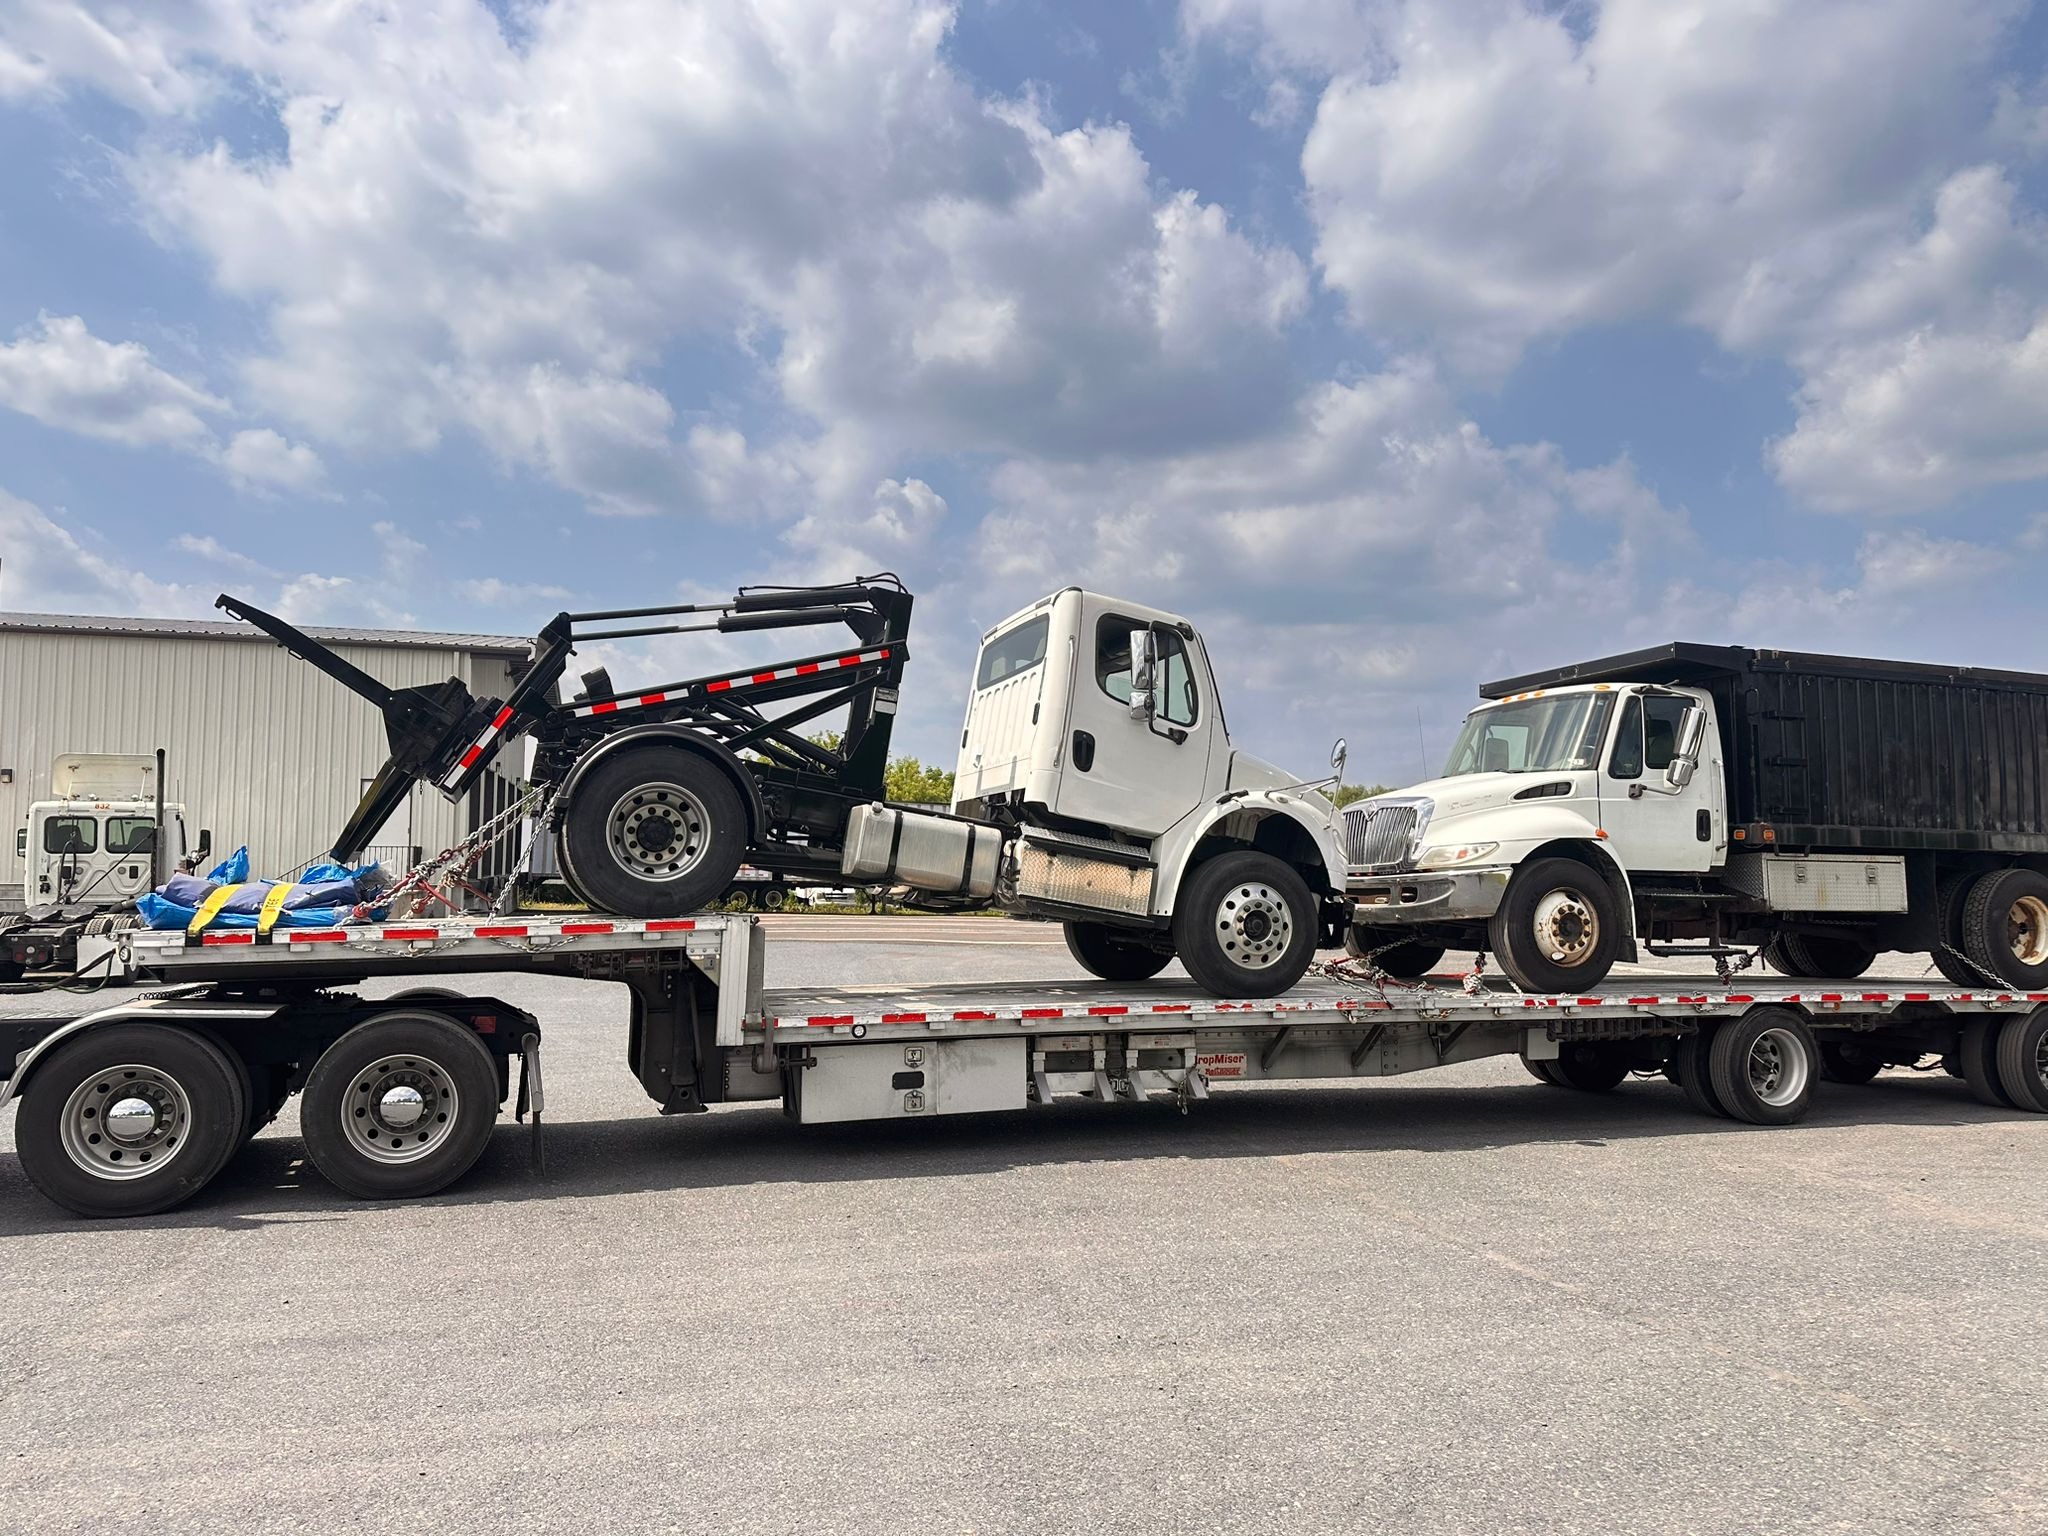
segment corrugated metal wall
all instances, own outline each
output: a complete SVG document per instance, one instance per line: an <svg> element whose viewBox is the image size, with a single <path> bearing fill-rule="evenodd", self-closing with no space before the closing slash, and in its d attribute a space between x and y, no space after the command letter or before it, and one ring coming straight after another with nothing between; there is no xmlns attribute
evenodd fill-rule
<svg viewBox="0 0 2048 1536"><path fill-rule="evenodd" d="M382 766L387 750L381 717L371 705L275 645L251 640L0 631L0 766L13 770L13 784L0 784L0 895L19 896L23 870L13 844L32 801L48 797L50 765L62 752L167 753L166 799L186 804L189 829L211 828L217 855L246 842L257 874L281 874L323 851L360 798L362 781ZM337 653L387 684L406 686L459 677L476 693L504 697L512 685L506 662L457 650L340 645ZM411 840L430 852L451 844L468 831L470 808L420 786L414 789ZM516 775L524 759L516 746L497 767Z"/></svg>

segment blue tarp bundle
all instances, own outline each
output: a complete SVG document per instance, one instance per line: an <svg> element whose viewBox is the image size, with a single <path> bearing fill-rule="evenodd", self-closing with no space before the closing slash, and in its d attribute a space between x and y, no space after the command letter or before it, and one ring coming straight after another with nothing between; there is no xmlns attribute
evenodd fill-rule
<svg viewBox="0 0 2048 1536"><path fill-rule="evenodd" d="M234 888L203 927L223 929L258 928L267 895L280 882L249 879L249 858L244 846L204 876L179 874L135 903L147 927L162 930L188 930L208 900L225 887ZM390 883L377 863L354 869L331 863L309 867L292 883L275 917L276 927L331 928L353 921L382 920L389 908L379 900Z"/></svg>

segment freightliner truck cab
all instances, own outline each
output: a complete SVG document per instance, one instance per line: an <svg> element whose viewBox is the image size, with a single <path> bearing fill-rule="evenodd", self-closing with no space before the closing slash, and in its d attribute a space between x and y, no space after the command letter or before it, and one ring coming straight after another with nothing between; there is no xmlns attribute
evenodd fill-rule
<svg viewBox="0 0 2048 1536"><path fill-rule="evenodd" d="M1321 943L1335 943L1344 929L1343 866L1332 804L1315 786L1236 747L1230 736L1206 648L1194 626L1179 616L1123 599L1069 587L1042 599L987 631L979 653L956 767L954 813L1002 826L1007 841L996 901L1011 911L1060 920L1075 959L1097 977L1122 980L1149 978L1178 956L1198 983L1219 996L1270 996L1298 981Z"/></svg>

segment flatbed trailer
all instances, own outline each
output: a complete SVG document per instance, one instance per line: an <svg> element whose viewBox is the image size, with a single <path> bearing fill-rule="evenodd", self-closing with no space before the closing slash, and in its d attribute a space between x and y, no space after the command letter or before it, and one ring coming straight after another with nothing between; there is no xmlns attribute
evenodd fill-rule
<svg viewBox="0 0 2048 1536"><path fill-rule="evenodd" d="M1284 997L1228 1002L1172 980L766 990L763 929L748 915L708 914L681 919L509 916L295 931L129 934L129 961L165 985L76 1017L0 1022L0 1106L20 1097L15 1140L27 1175L45 1195L82 1216L140 1215L168 1209L193 1195L296 1093L309 1159L343 1191L365 1198L414 1198L443 1188L474 1166L508 1101L540 1147L542 1020L466 978L516 972L617 981L632 993L627 1063L662 1113L698 1112L718 1103L774 1102L803 1124L1020 1110L1068 1099L1159 1102L1187 1110L1220 1083L1389 1076L1512 1053L1543 1081L1591 1092L1614 1088L1633 1073L1668 1075L1700 1111L1768 1126L1802 1119L1820 1081L1865 1082L1885 1067L1939 1059L1987 1103L2048 1114L2048 995L1866 980L1748 987L1683 976L1634 977L1571 996L1531 996L1499 982L1400 984L1333 963ZM423 984L380 999L352 991L360 981L397 976Z"/></svg>

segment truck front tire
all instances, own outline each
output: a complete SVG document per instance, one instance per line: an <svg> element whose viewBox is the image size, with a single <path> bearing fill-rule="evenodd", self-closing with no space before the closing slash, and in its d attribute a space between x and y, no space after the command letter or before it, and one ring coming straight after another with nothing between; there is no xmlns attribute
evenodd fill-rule
<svg viewBox="0 0 2048 1536"><path fill-rule="evenodd" d="M63 1208L88 1218L153 1215L183 1203L212 1180L240 1144L248 1113L239 1071L217 1045L185 1029L134 1022L93 1029L57 1049L36 1067L16 1119L16 1146L23 1172L39 1191Z"/></svg>
<svg viewBox="0 0 2048 1536"><path fill-rule="evenodd" d="M301 1094L301 1128L308 1154L319 1172L344 1193L363 1199L412 1198L434 1193L468 1172L483 1152L496 1121L499 1104L498 1072L489 1051L470 1029L436 1013L400 1010L378 1015L344 1034L316 1062Z"/></svg>
<svg viewBox="0 0 2048 1536"><path fill-rule="evenodd" d="M1508 975L1526 991L1546 993L1585 991L1605 978L1618 954L1621 936L1620 916L1615 895L1600 872L1573 859L1547 858L1518 869L1489 925L1489 940L1494 953Z"/></svg>
<svg viewBox="0 0 2048 1536"><path fill-rule="evenodd" d="M692 750L651 743L618 752L595 764L578 787L557 836L564 877L599 910L634 917L676 917L704 909L732 884L747 845L746 811L733 784L717 766Z"/></svg>
<svg viewBox="0 0 2048 1536"><path fill-rule="evenodd" d="M1091 974L1101 979L1116 982L1142 981L1155 976L1172 961L1172 951L1145 942L1132 933L1095 922L1068 921L1063 924L1066 945L1075 961Z"/></svg>
<svg viewBox="0 0 2048 1536"><path fill-rule="evenodd" d="M1301 979L1313 957L1318 936L1317 902L1300 873L1270 854L1248 850L1223 853L1198 866L1183 883L1173 918L1174 949L1192 978L1206 991L1219 998L1271 997L1286 992Z"/></svg>
<svg viewBox="0 0 2048 1536"><path fill-rule="evenodd" d="M1962 926L1965 952L1972 963L2011 987L2026 990L2048 990L2048 877L2028 869L2012 868L1983 874L1970 887L1963 905Z"/></svg>

